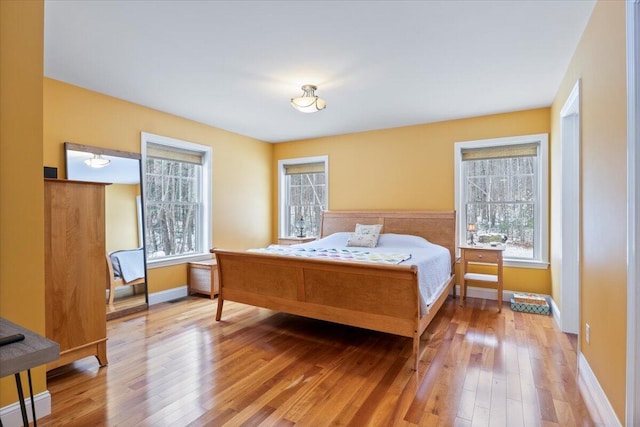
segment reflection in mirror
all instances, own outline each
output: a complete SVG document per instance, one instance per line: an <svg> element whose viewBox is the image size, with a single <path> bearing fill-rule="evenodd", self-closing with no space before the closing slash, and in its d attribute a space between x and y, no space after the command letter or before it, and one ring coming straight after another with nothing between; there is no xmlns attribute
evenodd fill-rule
<svg viewBox="0 0 640 427"><path fill-rule="evenodd" d="M105 263L107 263L108 275L105 285L105 301L108 320L147 309L148 301L144 240L141 180L141 154L65 142L65 151L67 178L73 180L112 183L106 187L105 203L106 241Z"/></svg>

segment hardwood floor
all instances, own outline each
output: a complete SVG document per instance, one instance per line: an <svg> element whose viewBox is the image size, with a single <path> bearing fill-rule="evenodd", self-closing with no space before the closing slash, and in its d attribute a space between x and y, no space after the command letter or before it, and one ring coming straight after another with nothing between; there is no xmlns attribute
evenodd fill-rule
<svg viewBox="0 0 640 427"><path fill-rule="evenodd" d="M216 300L191 296L181 301L152 306L148 311L108 322L108 366L100 370L94 357L49 372L48 388L52 396L52 414L38 421L40 426L68 425L143 426L295 425L308 426L341 425L368 426L573 426L594 425L576 384L576 337L559 332L551 317L513 312L506 305L498 315L496 302L469 298L464 308L450 297L423 336L419 373L410 370L412 345L411 339L279 313L226 301L222 322L214 321Z"/></svg>

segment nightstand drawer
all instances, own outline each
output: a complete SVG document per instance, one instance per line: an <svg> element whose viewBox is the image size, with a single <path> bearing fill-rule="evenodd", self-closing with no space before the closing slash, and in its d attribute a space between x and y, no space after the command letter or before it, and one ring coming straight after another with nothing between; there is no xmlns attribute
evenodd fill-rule
<svg viewBox="0 0 640 427"><path fill-rule="evenodd" d="M471 262L476 262L497 263L499 257L501 253L497 251L479 250L467 249L464 250L464 256L466 261Z"/></svg>

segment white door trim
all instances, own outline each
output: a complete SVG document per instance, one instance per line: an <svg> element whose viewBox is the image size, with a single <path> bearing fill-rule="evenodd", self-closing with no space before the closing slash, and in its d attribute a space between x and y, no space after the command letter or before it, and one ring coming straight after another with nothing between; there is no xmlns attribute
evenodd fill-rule
<svg viewBox="0 0 640 427"><path fill-rule="evenodd" d="M627 311L627 335L626 374L627 372L625 426L635 426L640 425L640 330L637 326L640 321L640 200L637 193L640 189L637 182L640 178L640 124L637 117L640 112L640 79L637 74L640 70L640 0L630 0L626 2L627 40L627 158Z"/></svg>
<svg viewBox="0 0 640 427"><path fill-rule="evenodd" d="M580 230L581 223L580 206L580 79L575 84L560 113L561 135L561 178L562 185L561 196L561 238L560 292L561 296L560 302L562 312L560 327L563 332L578 334L580 330Z"/></svg>

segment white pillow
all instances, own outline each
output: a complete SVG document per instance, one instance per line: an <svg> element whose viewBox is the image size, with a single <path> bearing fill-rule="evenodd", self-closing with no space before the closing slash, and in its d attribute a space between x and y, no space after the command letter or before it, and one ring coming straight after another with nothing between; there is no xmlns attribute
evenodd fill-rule
<svg viewBox="0 0 640 427"><path fill-rule="evenodd" d="M390 233L388 234L381 234L378 241L377 247L400 248L410 248L414 247L419 248L426 248L432 245L429 241L421 237L413 235L397 234Z"/></svg>
<svg viewBox="0 0 640 427"><path fill-rule="evenodd" d="M347 242L346 247L376 247L382 228L382 224L366 225L356 224L355 233L351 234Z"/></svg>

